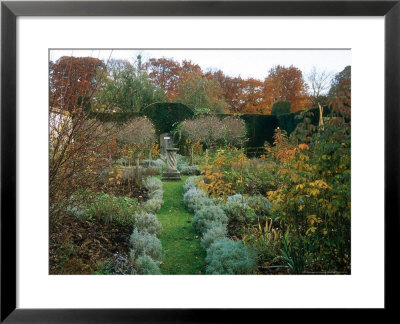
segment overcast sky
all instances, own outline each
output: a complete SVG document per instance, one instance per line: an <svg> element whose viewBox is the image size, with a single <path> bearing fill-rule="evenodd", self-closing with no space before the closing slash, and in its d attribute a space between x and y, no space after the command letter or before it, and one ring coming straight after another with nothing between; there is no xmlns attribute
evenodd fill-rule
<svg viewBox="0 0 400 324"><path fill-rule="evenodd" d="M282 65L287 67L293 65L301 70L305 79L314 65L320 71L332 72L334 74L343 70L347 65L351 65L351 50L198 50L158 50L149 49L145 50L50 50L50 58L53 62L62 56L89 56L98 58L107 61L109 57L116 59L126 59L133 62L140 52L143 62L151 58L171 58L180 62L185 59L197 64L205 71L212 69L220 69L227 75L234 77L239 75L243 78L248 78L250 77L262 80L268 75L268 71L275 65Z"/></svg>

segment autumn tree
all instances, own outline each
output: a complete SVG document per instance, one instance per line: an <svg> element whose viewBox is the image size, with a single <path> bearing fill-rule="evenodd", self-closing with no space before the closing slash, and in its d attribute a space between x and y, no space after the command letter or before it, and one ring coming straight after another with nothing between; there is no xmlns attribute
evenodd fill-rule
<svg viewBox="0 0 400 324"><path fill-rule="evenodd" d="M51 72L49 76L50 90L52 102L49 109L49 129L50 133L49 140L49 207L51 219L60 219L66 212L67 208L74 205L74 200L80 195L74 195L75 191L82 188L89 188L93 189L101 173L101 169L110 164L109 160L111 143L115 133L114 125L105 125L96 118L92 118L86 108L91 104L96 104L93 98L103 81L105 66L102 61L92 58L62 57L50 66Z"/></svg>
<svg viewBox="0 0 400 324"><path fill-rule="evenodd" d="M308 109L311 105L307 93L308 87L303 78L302 71L293 66L287 67L278 65L272 68L264 82L265 103L268 108L268 112L270 113L273 103L277 101L287 101L291 102L291 108L292 112Z"/></svg>
<svg viewBox="0 0 400 324"><path fill-rule="evenodd" d="M181 73L182 69L179 63L172 59L168 59L163 57L158 59L152 58L144 65L152 82L157 86L161 87L168 98L168 99L172 99L176 97L176 93L178 85L181 79Z"/></svg>
<svg viewBox="0 0 400 324"><path fill-rule="evenodd" d="M201 115L193 119L185 120L180 128L182 135L193 143L198 141L209 147L215 144L223 145L228 144L235 146L241 145L247 140L245 139L246 133L246 127L244 121L238 117L228 117L222 120L220 120L216 115Z"/></svg>
<svg viewBox="0 0 400 324"><path fill-rule="evenodd" d="M244 103L242 94L243 90L243 86L244 80L240 77L231 77L224 74L221 70L218 70L213 72L210 71L205 75L209 78L214 80L218 82L221 87L223 92L223 96L228 106L229 111L232 113L237 113L242 112Z"/></svg>
<svg viewBox="0 0 400 324"><path fill-rule="evenodd" d="M224 100L223 96L223 92L219 84L215 80L209 79L204 76L196 74L191 74L184 80L180 84L177 92L177 96L176 101L184 104L194 109L199 108L209 108L213 112L220 113L224 112L227 106Z"/></svg>
<svg viewBox="0 0 400 324"><path fill-rule="evenodd" d="M224 139L224 128L220 120L217 116L213 115L201 115L193 119L184 121L181 130L184 136L194 141L199 141L209 147L214 144L218 141Z"/></svg>
<svg viewBox="0 0 400 324"><path fill-rule="evenodd" d="M243 80L241 84L240 95L239 97L241 102L240 112L243 113L257 114L261 114L266 113L267 108L263 99L263 91L264 93L263 83L259 80L252 78L248 78L250 79Z"/></svg>
<svg viewBox="0 0 400 324"><path fill-rule="evenodd" d="M150 146L156 141L155 128L152 122L148 118L142 117L138 117L132 119L123 125L118 134L118 139L122 144L126 146L126 150L128 154L129 158L135 158L136 160L137 171L138 170L140 159L145 151L151 152Z"/></svg>
<svg viewBox="0 0 400 324"><path fill-rule="evenodd" d="M104 62L96 58L88 57L73 57L63 56L54 63L50 62L49 87L50 107L65 111L73 112L76 108L87 109L98 89L106 74Z"/></svg>
<svg viewBox="0 0 400 324"><path fill-rule="evenodd" d="M201 142L204 138L205 134L204 124L198 121L198 119L188 119L181 123L179 130L186 140L188 145L190 146L191 165L193 165L194 161L194 147L197 146L201 146Z"/></svg>
<svg viewBox="0 0 400 324"><path fill-rule="evenodd" d="M181 65L180 76L180 82L181 82L190 77L194 75L198 76L202 76L204 74L203 73L200 66L194 63L190 60L183 60Z"/></svg>
<svg viewBox="0 0 400 324"><path fill-rule="evenodd" d="M222 125L224 132L224 139L225 143L235 146L242 146L246 141L246 132L247 134L246 126L244 120L238 117L237 117L231 116L233 117L228 117L222 120Z"/></svg>
<svg viewBox="0 0 400 324"><path fill-rule="evenodd" d="M331 88L330 88L328 96L331 98L335 97L339 89L340 84L342 84L347 83L351 81L351 66L346 66L343 70L335 75L331 82Z"/></svg>
<svg viewBox="0 0 400 324"><path fill-rule="evenodd" d="M133 66L128 60L111 60L108 66L108 76L104 83L96 98L101 104L101 110L110 111L138 112L145 107L155 102L165 100L165 95L161 88L153 85L148 75L138 67Z"/></svg>
<svg viewBox="0 0 400 324"><path fill-rule="evenodd" d="M334 79L332 80L332 84L331 88L329 92L329 103L334 112L350 119L351 109L351 66L347 66L344 70L335 75Z"/></svg>

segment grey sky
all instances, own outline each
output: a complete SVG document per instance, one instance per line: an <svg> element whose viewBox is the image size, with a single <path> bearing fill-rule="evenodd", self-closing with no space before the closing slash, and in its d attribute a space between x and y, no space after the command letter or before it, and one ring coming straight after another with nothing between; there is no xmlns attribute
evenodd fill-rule
<svg viewBox="0 0 400 324"><path fill-rule="evenodd" d="M177 61L190 60L194 63L199 64L204 71L211 69L220 69L226 74L230 76L240 76L244 78L250 77L262 80L268 75L268 72L273 66L278 65L288 66L293 65L301 70L305 79L314 65L320 71L337 73L343 70L347 65L351 65L351 50L202 50L198 49L192 50L169 50L165 49L159 50L148 49L144 50L50 50L50 59L54 61L63 56L92 56L106 61L110 56L115 59L126 59L133 62L139 53L142 55L144 61L150 58L162 58L160 57L172 58Z"/></svg>

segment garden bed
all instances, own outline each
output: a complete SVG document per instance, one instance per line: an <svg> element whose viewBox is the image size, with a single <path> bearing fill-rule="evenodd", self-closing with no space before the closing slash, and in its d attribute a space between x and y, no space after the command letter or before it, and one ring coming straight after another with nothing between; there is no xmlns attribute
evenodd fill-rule
<svg viewBox="0 0 400 324"><path fill-rule="evenodd" d="M131 226L124 226L113 224L105 225L99 222L82 220L72 216L65 216L61 223L50 222L50 235L49 270L49 274L91 274L96 271L103 262L111 258L117 252L121 255L128 255L130 250L129 243L129 238L132 232Z"/></svg>
<svg viewBox="0 0 400 324"><path fill-rule="evenodd" d="M134 182L126 180L120 180L120 184L112 183L108 183L104 184L100 187L98 191L110 194L117 197L121 197L136 198L140 202L145 202L148 198L148 191L145 187L136 185Z"/></svg>

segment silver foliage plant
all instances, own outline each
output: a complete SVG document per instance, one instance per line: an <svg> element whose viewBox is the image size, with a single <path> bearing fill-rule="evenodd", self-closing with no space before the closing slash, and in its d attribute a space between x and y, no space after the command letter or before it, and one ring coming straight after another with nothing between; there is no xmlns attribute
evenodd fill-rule
<svg viewBox="0 0 400 324"><path fill-rule="evenodd" d="M136 266L138 274L147 275L160 275L161 273L158 262L153 260L152 258L147 255L140 255L136 260Z"/></svg>
<svg viewBox="0 0 400 324"><path fill-rule="evenodd" d="M195 188L191 188L184 194L183 199L184 204L187 209L191 212L193 213L196 200L200 198L207 198L207 194L203 191L199 189Z"/></svg>
<svg viewBox="0 0 400 324"><path fill-rule="evenodd" d="M227 233L227 226L226 224L218 223L220 224L217 223L206 231L205 232L201 240L201 244L204 249L208 249L212 243L213 243L217 240L226 237Z"/></svg>
<svg viewBox="0 0 400 324"><path fill-rule="evenodd" d="M162 229L162 225L154 214L145 212L146 211L141 211L143 212L136 213L133 215L134 221L134 227L139 231L145 231L151 234L155 234L157 235L161 233Z"/></svg>
<svg viewBox="0 0 400 324"><path fill-rule="evenodd" d="M158 213L160 210L164 202L163 201L163 195L162 184L161 180L155 177L149 177L143 180L143 184L145 187L149 192L148 193L149 199L143 203L141 204L141 208L145 211L149 213Z"/></svg>
<svg viewBox="0 0 400 324"><path fill-rule="evenodd" d="M151 234L145 231L141 232L135 229L131 235L130 240L131 247L130 256L131 259L136 260L139 256L144 254L150 257L155 260L161 261L163 257L161 240L159 240L155 234Z"/></svg>
<svg viewBox="0 0 400 324"><path fill-rule="evenodd" d="M223 224L228 224L228 218L222 208L218 206L206 206L196 211L192 223L193 227L200 233L204 233L209 227L208 223Z"/></svg>
<svg viewBox="0 0 400 324"><path fill-rule="evenodd" d="M188 190L195 188L197 188L197 181L198 181L200 177L198 176L189 176L185 182L184 186L184 190L185 194Z"/></svg>
<svg viewBox="0 0 400 324"><path fill-rule="evenodd" d="M207 251L206 261L208 265L206 267L206 273L219 275L224 274L251 274L255 269L257 264L256 261L256 253L248 247L244 245L242 241L234 241L227 238L223 238L214 242Z"/></svg>
<svg viewBox="0 0 400 324"><path fill-rule="evenodd" d="M148 177L142 181L145 188L149 190L151 192L157 190L162 190L162 184L161 180L155 177Z"/></svg>

